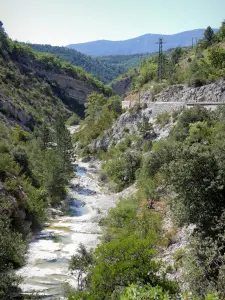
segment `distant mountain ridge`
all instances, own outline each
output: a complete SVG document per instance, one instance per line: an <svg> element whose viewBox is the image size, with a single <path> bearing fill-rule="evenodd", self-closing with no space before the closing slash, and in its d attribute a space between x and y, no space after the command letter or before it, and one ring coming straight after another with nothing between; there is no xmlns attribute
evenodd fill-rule
<svg viewBox="0 0 225 300"><path fill-rule="evenodd" d="M71 44L66 47L73 49L81 52L85 54L98 56L102 55L126 55L142 53L149 53L157 51L158 47L156 43L159 38L162 37L166 43L163 45L163 49L166 50L180 46L192 46L192 38L196 38L198 39L203 37L205 29L196 29L194 30L186 31L175 34L170 35L158 34L147 34L134 38L126 40L120 41L101 40L84 43L76 44ZM214 29L215 32L219 29Z"/></svg>

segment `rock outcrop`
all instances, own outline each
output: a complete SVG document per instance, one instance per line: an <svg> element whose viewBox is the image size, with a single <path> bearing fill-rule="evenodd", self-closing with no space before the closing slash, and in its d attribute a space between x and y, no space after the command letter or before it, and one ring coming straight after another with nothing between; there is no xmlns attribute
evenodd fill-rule
<svg viewBox="0 0 225 300"><path fill-rule="evenodd" d="M113 81L111 84L111 86L115 93L119 95L125 95L126 93L129 89L131 85L132 79L131 77L125 77L127 78L122 78L119 80Z"/></svg>
<svg viewBox="0 0 225 300"><path fill-rule="evenodd" d="M163 127L159 126L154 118L155 115L150 107L145 109L140 109L133 111L128 111L123 114L117 119L112 128L107 131L103 136L95 140L90 144L90 148L95 150L98 149L106 150L112 146L120 142L127 134L131 134L131 135L135 134L142 135L143 139L150 140L158 140L162 138L166 138L168 135L172 126L170 122ZM143 131L143 127L147 126L151 123L153 125Z"/></svg>
<svg viewBox="0 0 225 300"><path fill-rule="evenodd" d="M74 111L83 116L84 112L84 105L86 101L88 95L94 91L98 91L97 87L93 86L90 82L76 78L63 73L56 69L47 67L43 63L39 63L34 60L26 60L20 59L17 64L22 74L34 73L37 77L41 78L47 82L51 87L55 95L62 100L65 105L70 109Z"/></svg>
<svg viewBox="0 0 225 300"><path fill-rule="evenodd" d="M2 115L2 119L3 118L7 116L7 120L10 121L11 121L12 125L15 122L19 123L22 126L29 127L27 128L32 128L34 124L34 120L32 116L25 110L20 107L15 106L14 104L10 103L9 99L7 99L0 91L0 115Z"/></svg>
<svg viewBox="0 0 225 300"><path fill-rule="evenodd" d="M147 133L151 140L156 140L160 138L164 138L168 136L170 128L173 125L169 124L162 128L155 123L155 118L160 114L167 112L171 113L175 111L184 109L189 105L201 104L214 109L219 104L225 103L225 79L220 80L215 82L201 87L195 88L187 87L183 85L176 85L166 88L160 93L154 97L154 102L151 96L150 89L140 95L140 105L134 105L117 119L112 128L105 133L102 137L98 138L91 143L90 148L95 150L99 148L105 150L113 145L117 144L127 133L132 134L139 134L140 125L152 123L153 125L153 129L147 132Z"/></svg>
<svg viewBox="0 0 225 300"><path fill-rule="evenodd" d="M155 96L151 98L151 93L148 89L145 93L141 94L141 102L150 102L154 100L154 102L175 102L190 103L213 102L225 102L225 79L221 79L217 81L200 87L188 87L184 85L176 85L170 86Z"/></svg>

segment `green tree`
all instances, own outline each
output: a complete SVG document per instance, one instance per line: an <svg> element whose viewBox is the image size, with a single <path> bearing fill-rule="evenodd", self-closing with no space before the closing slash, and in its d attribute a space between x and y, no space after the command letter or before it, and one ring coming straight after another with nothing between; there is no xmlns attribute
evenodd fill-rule
<svg viewBox="0 0 225 300"><path fill-rule="evenodd" d="M215 37L213 29L209 26L208 26L204 33L204 38L206 42L206 45L209 46L213 43L214 35Z"/></svg>
<svg viewBox="0 0 225 300"><path fill-rule="evenodd" d="M146 239L139 239L134 235L130 235L130 236L119 241L115 241L109 242L101 246L97 250L97 263L92 272L93 272L91 282L91 290L96 299L110 299L111 295L116 292L119 292L121 288L128 286L132 282L140 281L145 282L152 282L153 284L157 284L158 279L156 274L159 267L159 265L151 259L155 254L154 250L152 249L154 237L152 236Z"/></svg>
<svg viewBox="0 0 225 300"><path fill-rule="evenodd" d="M209 111L207 111L204 107L198 106L197 106L190 109L187 109L183 111L178 120L177 125L173 128L171 132L171 136L176 140L180 141L184 141L189 134L189 127L191 123L195 123L199 121L204 121L209 123L210 124L211 119L211 115Z"/></svg>
<svg viewBox="0 0 225 300"><path fill-rule="evenodd" d="M183 54L183 49L180 47L178 47L174 49L171 53L171 60L173 64L177 64L179 61L179 60Z"/></svg>
<svg viewBox="0 0 225 300"><path fill-rule="evenodd" d="M88 274L88 269L94 262L94 256L92 251L87 251L87 250L83 244L80 244L78 250L77 249L77 254L73 255L70 261L69 265L69 269L73 271L78 272L77 276L78 286L78 291L82 291L87 284L88 283L88 279L90 274ZM84 279L84 275L86 275L85 277Z"/></svg>
<svg viewBox="0 0 225 300"><path fill-rule="evenodd" d="M223 41L225 38L225 20L224 23L223 21L219 30L216 34L216 38L218 41L219 42Z"/></svg>
<svg viewBox="0 0 225 300"><path fill-rule="evenodd" d="M215 46L210 49L208 54L208 58L213 67L220 69L225 68L225 50L221 48Z"/></svg>
<svg viewBox="0 0 225 300"><path fill-rule="evenodd" d="M4 50L8 50L9 43L8 42L8 37L4 29L3 24L0 20L0 50L2 52L1 50L3 49Z"/></svg>
<svg viewBox="0 0 225 300"><path fill-rule="evenodd" d="M220 215L221 209L225 206L223 194L224 192L222 179L219 175L220 171L214 155L207 145L197 143L190 146L183 146L180 152L177 156L176 160L172 161L169 166L168 180L173 186L178 196L174 199L174 206L177 211L175 212L180 221L187 223L194 223L207 229L210 228L210 221L212 221L214 217Z"/></svg>
<svg viewBox="0 0 225 300"><path fill-rule="evenodd" d="M85 111L85 117L86 123L91 123L91 122L100 120L101 116L101 113L103 105L106 104L106 99L104 96L104 95L94 92L88 96L87 101L85 105L86 110Z"/></svg>
<svg viewBox="0 0 225 300"><path fill-rule="evenodd" d="M105 163L104 169L108 175L116 184L119 191L126 186L129 185L134 182L135 178L135 174L137 170L140 166L140 157L137 153L130 151L126 152L126 153L109 160L106 164Z"/></svg>
<svg viewBox="0 0 225 300"><path fill-rule="evenodd" d="M43 150L46 150L50 141L52 140L51 133L49 127L45 121L44 121L41 126L40 125L38 136L39 134L40 140L40 145Z"/></svg>
<svg viewBox="0 0 225 300"><path fill-rule="evenodd" d="M225 273L224 269L225 263L225 259L224 255L225 249L225 211L219 219L215 219L211 226L210 230L210 234L206 233L203 231L196 231L192 237L190 245L188 254L184 257L184 265L185 275L184 280L186 280L189 284L190 289L194 295L205 299L207 293L215 293L218 295L216 299L224 299L225 295L224 285L225 279Z"/></svg>
<svg viewBox="0 0 225 300"><path fill-rule="evenodd" d="M207 144L211 143L212 131L212 127L209 126L207 122L198 122L190 124L189 135L189 136L187 139L188 142L193 143L202 143Z"/></svg>
<svg viewBox="0 0 225 300"><path fill-rule="evenodd" d="M65 169L65 171L70 171L71 169L71 162L73 155L74 150L70 133L68 129L66 127L64 118L60 116L57 116L55 124L55 132L56 148L62 160L63 166Z"/></svg>
<svg viewBox="0 0 225 300"><path fill-rule="evenodd" d="M13 267L17 267L22 265L23 261L23 256L25 252L25 245L21 235L13 230L12 229L9 219L3 215L2 206L2 199L0 199L0 211L1 215L0 224L0 271L0 299L12 299L19 291L18 285L21 281L19 276L16 276L13 270Z"/></svg>
<svg viewBox="0 0 225 300"><path fill-rule="evenodd" d="M110 111L114 112L115 115L114 116L115 118L119 116L122 112L122 105L121 98L118 96L113 96L108 99L110 100L108 100L106 105Z"/></svg>

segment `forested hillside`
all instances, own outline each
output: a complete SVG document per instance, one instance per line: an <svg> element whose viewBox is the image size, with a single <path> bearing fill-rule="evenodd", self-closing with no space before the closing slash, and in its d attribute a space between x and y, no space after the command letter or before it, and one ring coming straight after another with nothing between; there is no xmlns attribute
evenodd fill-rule
<svg viewBox="0 0 225 300"><path fill-rule="evenodd" d="M87 95L94 91L102 92L106 95L110 95L112 91L110 87L105 85L95 77L87 73L81 68L62 61L54 55L42 53L34 53L30 47L8 39L6 46L2 47L1 58L1 80L2 106L9 114L15 112L18 106L20 111L24 110L25 114L29 114L28 120L35 118L39 120L44 117L49 118L54 117L56 110L59 114L59 109L66 110L66 107L82 116L84 112L84 105ZM19 118L20 114L14 113L14 117ZM39 101L35 101L38 97Z"/></svg>
<svg viewBox="0 0 225 300"><path fill-rule="evenodd" d="M124 55L116 55L100 56L96 57L97 60L101 62L106 63L111 65L115 68L121 68L121 69L123 72L119 74L122 74L129 70L130 69L135 67L139 67L142 61L152 55L152 53L144 53L144 54ZM115 76L113 79L116 78Z"/></svg>
<svg viewBox="0 0 225 300"><path fill-rule="evenodd" d="M217 33L213 32L211 26L206 29L204 39L201 39L194 48L182 48L180 47L176 48L169 53L163 55L162 75L160 84L158 78L158 58L156 55L142 62L138 76L132 81L132 90L146 89L159 82L158 91L161 83L161 88L174 84L185 83L191 86L200 86L208 83L220 78L224 75L224 38L225 25L223 24ZM158 89L156 85L155 90Z"/></svg>
<svg viewBox="0 0 225 300"><path fill-rule="evenodd" d="M201 105L186 109L180 108L173 111L153 114L153 106L149 107L147 102L138 102L123 114L119 109L117 114L106 117L106 112L110 113L107 106L102 106L103 100L97 93L89 96L85 112L86 116L79 131L74 136L78 153L83 157L96 156L102 161L100 180L114 191L120 191L128 187L134 192L121 200L117 204L101 222L104 234L101 243L96 250L90 252L82 246L71 260L70 270L81 269L86 275L81 290L69 292L69 299L135 299L193 299L222 300L225 296L225 238L224 216L225 212L225 178L224 161L225 125L224 121L225 109L222 86L221 101L216 110L208 110ZM210 27L206 29L204 39L187 54L186 49L177 48L166 59L169 73L164 72L164 80L167 85L179 82L186 82L196 87L219 79L224 85L224 58L225 24L223 24L216 35ZM141 71L134 81L134 88L140 89L147 83L152 86L156 94L165 87L157 83L157 59L153 57L142 65ZM170 89L164 89L164 93L165 101L170 101ZM157 101L153 96L153 102L157 108ZM211 101L209 95L206 101ZM92 129L87 131L87 126Z"/></svg>
<svg viewBox="0 0 225 300"><path fill-rule="evenodd" d="M137 92L144 92L149 90L149 94L153 97L161 91L162 89L175 84L184 84L194 88L215 81L223 76L224 55L225 49L223 37L224 35L224 24L222 24L220 30L215 33L210 26L205 32L205 37L199 40L195 47L183 48L179 47L163 53L162 62L162 75L160 80L158 76L158 55L154 54L148 58L144 59L141 63L140 68L135 68L120 76L113 81L112 85L119 85L124 82L129 81L129 84L124 92L132 95L130 99L129 97L125 100L133 99L137 100L138 96Z"/></svg>
<svg viewBox="0 0 225 300"><path fill-rule="evenodd" d="M126 72L130 69L134 67L138 67L144 59L149 57L151 55L149 54L122 55L116 55L104 56L96 57L83 54L75 50L64 47L60 47L56 46L35 44L27 44L34 50L40 52L53 54L61 58L61 59L74 65L82 67L86 72L91 73L96 76L101 80L106 83L111 81L116 78L120 75Z"/></svg>
<svg viewBox="0 0 225 300"><path fill-rule="evenodd" d="M27 241L31 234L42 227L47 218L47 210L52 206L59 205L64 198L72 172L73 147L70 134L65 124L69 117L70 122L76 123L80 121L76 113L82 115L84 111L84 105L88 94L94 91L102 92L106 95L111 95L111 89L82 69L63 62L59 59L49 54L34 53L30 47L11 40L7 35L0 21L0 250L0 299L13 299L19 296L20 292L18 284L21 280L19 276L15 275L14 270L23 265L25 252L27 248Z"/></svg>
<svg viewBox="0 0 225 300"><path fill-rule="evenodd" d="M99 78L105 83L110 82L114 78L123 73L127 71L123 65L112 65L110 61L102 61L94 57L89 56L75 50L64 47L53 46L49 45L27 44L34 50L40 52L53 54L59 57L63 60L72 64L76 66L82 67L86 72L91 73Z"/></svg>

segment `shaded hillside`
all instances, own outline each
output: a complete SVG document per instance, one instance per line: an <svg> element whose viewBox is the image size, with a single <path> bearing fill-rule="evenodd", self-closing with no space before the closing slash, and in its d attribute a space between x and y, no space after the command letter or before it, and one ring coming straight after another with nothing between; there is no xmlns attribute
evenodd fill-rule
<svg viewBox="0 0 225 300"><path fill-rule="evenodd" d="M65 47L61 47L48 45L32 44L28 44L32 49L39 52L50 53L59 56L61 59L74 65L82 67L86 72L91 73L101 79L105 83L110 81L119 75L125 72L126 70L123 65L110 65L111 62L103 61L87 55L85 55L73 49L69 49Z"/></svg>
<svg viewBox="0 0 225 300"><path fill-rule="evenodd" d="M50 53L55 55L61 58L61 59L74 65L82 67L85 71L91 73L101 79L105 83L109 82L128 71L131 68L139 66L144 59L150 56L149 52L144 54L126 55L115 55L91 57L91 56L83 54L73 49L69 49L65 47L61 47L48 45L34 44L28 44L32 49L39 52Z"/></svg>
<svg viewBox="0 0 225 300"><path fill-rule="evenodd" d="M0 72L1 70L0 85L0 107L3 114L12 116L21 122L31 122L35 119L39 121L43 118L54 118L54 115L62 110L66 112L68 109L82 116L84 111L84 105L87 95L94 91L105 93L107 95L111 94L111 89L79 67L75 67L68 63L64 63L58 58L49 54L38 54L33 52L30 47L8 40L7 48L2 48L0 53L1 61Z"/></svg>
<svg viewBox="0 0 225 300"><path fill-rule="evenodd" d="M204 29L196 29L175 34L171 35L155 34L148 34L140 36L135 38L122 41L114 41L102 40L84 43L76 44L71 44L67 46L68 48L75 49L85 54L92 55L122 55L142 53L150 53L158 51L157 39L161 37L165 40L164 48L165 50L173 48L180 46L186 47L192 45L192 38L202 38L204 33Z"/></svg>
<svg viewBox="0 0 225 300"><path fill-rule="evenodd" d="M140 72L138 68L134 68L132 69L131 69L127 72L121 75L117 78L113 80L110 84L115 93L119 95L124 95L125 97L126 92L130 90L131 88L132 83L139 74L139 72Z"/></svg>
<svg viewBox="0 0 225 300"><path fill-rule="evenodd" d="M85 92L82 99L72 95L68 89L86 87L89 91L102 89L106 93L104 86L82 70L61 62L50 56L42 56L34 54L30 48L10 40L4 30L2 22L0 20L0 250L0 299L23 299L18 285L22 280L12 270L23 266L28 241L32 232L39 230L48 219L51 210L51 206L58 205L65 199L66 187L69 183L72 172L71 161L73 157L73 147L69 131L65 125L65 120L76 111L82 113L85 99ZM71 86L66 86L63 81L70 81Z"/></svg>
<svg viewBox="0 0 225 300"><path fill-rule="evenodd" d="M127 71L132 68L140 66L141 62L145 59L152 55L151 53L144 53L144 54L124 55L115 55L101 56L97 56L96 59L97 59L101 62L109 64L116 68L118 68L121 70L123 70L123 73L119 73L121 74L125 73Z"/></svg>

